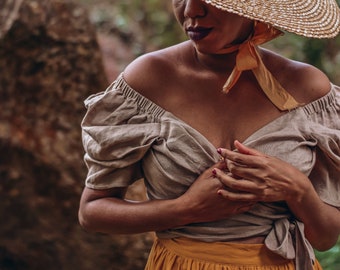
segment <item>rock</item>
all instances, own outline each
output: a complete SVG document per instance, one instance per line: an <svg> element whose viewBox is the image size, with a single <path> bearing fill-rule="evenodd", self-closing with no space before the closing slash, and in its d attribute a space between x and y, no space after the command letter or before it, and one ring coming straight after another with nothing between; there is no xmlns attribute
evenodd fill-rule
<svg viewBox="0 0 340 270"><path fill-rule="evenodd" d="M0 0L0 100L1 104L0 117L0 212L2 217L0 223L0 269L64 269L143 269L149 247L152 240L150 234L127 237L117 237L86 233L78 224L77 215L79 200L86 174L86 170L83 160L83 150L81 142L80 124L85 112L83 100L91 94L105 89L108 84L102 61L102 57L97 43L95 30L89 22L86 10L70 1L52 0Z"/></svg>

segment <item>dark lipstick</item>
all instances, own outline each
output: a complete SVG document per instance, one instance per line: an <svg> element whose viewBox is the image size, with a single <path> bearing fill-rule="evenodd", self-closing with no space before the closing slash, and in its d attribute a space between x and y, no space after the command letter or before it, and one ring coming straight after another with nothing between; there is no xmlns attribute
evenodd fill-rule
<svg viewBox="0 0 340 270"><path fill-rule="evenodd" d="M212 28L198 27L188 27L186 30L187 34L190 39L194 41L198 41L204 38L211 32Z"/></svg>

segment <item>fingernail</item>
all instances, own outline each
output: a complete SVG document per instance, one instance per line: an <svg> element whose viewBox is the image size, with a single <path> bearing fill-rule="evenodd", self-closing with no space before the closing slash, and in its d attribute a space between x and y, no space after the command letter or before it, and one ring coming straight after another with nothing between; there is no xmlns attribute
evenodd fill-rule
<svg viewBox="0 0 340 270"><path fill-rule="evenodd" d="M221 148L218 148L217 151L220 155L222 152Z"/></svg>
<svg viewBox="0 0 340 270"><path fill-rule="evenodd" d="M215 168L214 170L213 168L212 173L215 177L217 173Z"/></svg>

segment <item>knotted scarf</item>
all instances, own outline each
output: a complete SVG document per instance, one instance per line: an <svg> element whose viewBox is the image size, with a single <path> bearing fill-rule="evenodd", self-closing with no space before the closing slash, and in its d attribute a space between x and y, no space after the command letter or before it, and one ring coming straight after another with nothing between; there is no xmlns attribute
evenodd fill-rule
<svg viewBox="0 0 340 270"><path fill-rule="evenodd" d="M282 111L290 110L299 106L300 105L279 83L265 66L258 51L257 45L259 45L269 41L283 34L281 31L271 26L261 22L255 21L254 30L251 36L246 41L241 44L234 45L223 50L221 53L229 53L237 51L236 60L236 64L232 72L226 82L223 88L223 92L228 93L238 80L243 71L251 69L264 93L275 106Z"/></svg>

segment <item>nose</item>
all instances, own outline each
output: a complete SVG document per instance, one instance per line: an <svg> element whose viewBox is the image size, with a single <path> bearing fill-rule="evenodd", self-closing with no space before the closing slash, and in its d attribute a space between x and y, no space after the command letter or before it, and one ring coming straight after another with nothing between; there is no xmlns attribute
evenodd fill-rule
<svg viewBox="0 0 340 270"><path fill-rule="evenodd" d="M188 18L192 18L203 17L206 15L206 8L202 0L187 0L184 12L184 16Z"/></svg>

